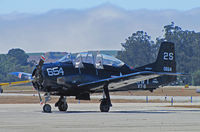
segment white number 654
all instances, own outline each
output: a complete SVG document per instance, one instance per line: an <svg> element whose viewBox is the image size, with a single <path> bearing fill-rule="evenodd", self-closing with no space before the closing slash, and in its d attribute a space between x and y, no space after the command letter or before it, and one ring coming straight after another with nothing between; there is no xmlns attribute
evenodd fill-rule
<svg viewBox="0 0 200 132"><path fill-rule="evenodd" d="M48 77L49 76L57 76L61 74L62 75L64 75L64 72L61 66L59 69L58 67L54 67L52 68L47 68Z"/></svg>

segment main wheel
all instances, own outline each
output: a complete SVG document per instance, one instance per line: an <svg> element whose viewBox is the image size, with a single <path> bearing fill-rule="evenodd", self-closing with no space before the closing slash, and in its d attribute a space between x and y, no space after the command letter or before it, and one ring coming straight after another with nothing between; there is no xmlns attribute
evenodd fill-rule
<svg viewBox="0 0 200 132"><path fill-rule="evenodd" d="M67 111L68 107L68 104L66 103L61 102L63 103L59 103L58 107L59 111Z"/></svg>
<svg viewBox="0 0 200 132"><path fill-rule="evenodd" d="M43 112L47 113L51 113L51 106L49 104L45 104L43 107Z"/></svg>
<svg viewBox="0 0 200 132"><path fill-rule="evenodd" d="M103 112L109 112L110 108L110 105L107 100L102 100L100 104L100 111Z"/></svg>

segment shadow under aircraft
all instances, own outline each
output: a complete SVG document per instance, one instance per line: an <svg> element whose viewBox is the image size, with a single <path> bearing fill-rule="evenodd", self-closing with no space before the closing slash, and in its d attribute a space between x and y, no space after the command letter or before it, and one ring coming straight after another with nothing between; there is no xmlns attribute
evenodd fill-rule
<svg viewBox="0 0 200 132"><path fill-rule="evenodd" d="M34 69L32 74L21 72L16 72L10 73L21 78L24 77L30 80L34 87L38 92L40 102L43 102L39 92L44 92L45 100L44 99L43 112L51 112L51 107L48 103L50 96L60 96L59 100L54 104L61 111L67 111L68 105L66 99L67 96L75 96L76 99L81 100L90 100L90 94L98 92L102 92L103 96L100 102L100 112L108 112L112 105L109 92L112 91L142 90L147 90L152 91L160 86L168 84L175 81L177 76L182 74L176 72L175 49L174 44L170 42L163 42L161 44L157 58L155 62L136 68L131 68L126 64L120 60L108 55L98 53L95 55L92 53L79 53L74 60L71 56L72 55L68 54L55 63L44 63L46 58L42 55L39 63Z"/></svg>

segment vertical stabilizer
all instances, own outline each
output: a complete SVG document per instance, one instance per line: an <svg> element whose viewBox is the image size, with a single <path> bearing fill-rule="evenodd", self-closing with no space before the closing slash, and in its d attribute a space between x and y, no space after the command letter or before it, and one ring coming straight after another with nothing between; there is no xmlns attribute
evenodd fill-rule
<svg viewBox="0 0 200 132"><path fill-rule="evenodd" d="M171 72L175 73L176 71L176 67L175 52L175 48L174 43L168 42L162 42L160 48L160 50L159 50L156 62L152 64L153 71L162 72Z"/></svg>

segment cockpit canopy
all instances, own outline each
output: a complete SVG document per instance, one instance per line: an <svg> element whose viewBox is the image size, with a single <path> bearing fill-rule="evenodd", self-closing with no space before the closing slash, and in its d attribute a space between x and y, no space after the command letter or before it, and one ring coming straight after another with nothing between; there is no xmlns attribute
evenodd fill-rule
<svg viewBox="0 0 200 132"><path fill-rule="evenodd" d="M62 58L57 61L59 62L72 62L72 59L71 54L68 54L62 57Z"/></svg>
<svg viewBox="0 0 200 132"><path fill-rule="evenodd" d="M96 68L101 68L99 69L103 68L103 65L113 66L116 67L120 67L124 65L124 64L125 63L120 60L112 56L104 54L96 53L96 54L94 53L86 52L83 52L79 53L74 59L71 54L68 54L63 57L58 61L61 62L72 62L75 66L76 67L83 67L83 63L86 63L95 65Z"/></svg>

